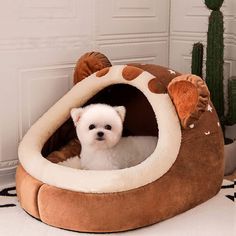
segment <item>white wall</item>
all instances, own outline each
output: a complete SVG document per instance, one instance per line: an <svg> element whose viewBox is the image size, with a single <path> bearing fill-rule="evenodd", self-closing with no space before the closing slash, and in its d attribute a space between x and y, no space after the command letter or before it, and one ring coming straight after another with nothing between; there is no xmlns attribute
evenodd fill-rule
<svg viewBox="0 0 236 236"><path fill-rule="evenodd" d="M168 62L169 4L169 0L50 0L0 0L0 75L1 81L0 102L1 106L0 133L0 184L12 180L14 171L17 164L17 150L18 144L24 134L37 119L44 112L70 88L74 65L76 61L85 51L98 50L106 54L114 63L141 62L162 64L167 66Z"/></svg>
<svg viewBox="0 0 236 236"><path fill-rule="evenodd" d="M199 41L206 42L206 35L209 11L205 7L203 1L197 0L7 0L0 0L0 76L1 80L0 99L1 118L0 123L0 183L11 180L17 163L17 150L18 144L24 134L40 115L44 112L70 88L75 62L85 51L97 50L106 54L114 64L131 62L154 63L171 67L182 72L190 72L191 52L193 43ZM223 8L225 15L226 75L236 75L236 0L226 0Z"/></svg>
<svg viewBox="0 0 236 236"><path fill-rule="evenodd" d="M171 0L170 27L170 45L169 62L169 66L174 68L179 71L188 73L191 69L191 54L193 43L201 41L206 46L206 40L208 24L208 18L210 11L206 7L203 0ZM222 7L222 10L224 14L225 30L225 77L228 78L228 77L236 74L236 0L225 0L225 1Z"/></svg>
<svg viewBox="0 0 236 236"><path fill-rule="evenodd" d="M103 52L115 63L139 62L150 63L156 63L166 65L168 64L168 45L169 23L169 0L113 0L115 1L107 0L96 1L95 10L96 17L95 30L95 34L97 49Z"/></svg>

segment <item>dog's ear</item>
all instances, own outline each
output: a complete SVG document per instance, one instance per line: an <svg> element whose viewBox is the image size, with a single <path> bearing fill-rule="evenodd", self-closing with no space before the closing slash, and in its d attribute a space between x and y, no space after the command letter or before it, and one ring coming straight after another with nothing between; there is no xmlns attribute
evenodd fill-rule
<svg viewBox="0 0 236 236"><path fill-rule="evenodd" d="M126 108L123 106L115 106L114 108L120 117L122 121L123 123L124 121L126 112Z"/></svg>
<svg viewBox="0 0 236 236"><path fill-rule="evenodd" d="M76 125L80 118L83 111L83 108L72 108L70 113L75 126L76 126Z"/></svg>

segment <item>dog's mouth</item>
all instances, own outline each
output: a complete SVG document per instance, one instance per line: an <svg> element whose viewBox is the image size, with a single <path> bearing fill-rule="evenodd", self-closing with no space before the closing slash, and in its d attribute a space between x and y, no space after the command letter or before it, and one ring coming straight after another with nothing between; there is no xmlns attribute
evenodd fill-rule
<svg viewBox="0 0 236 236"><path fill-rule="evenodd" d="M103 137L97 137L96 140L99 141L104 141L106 139Z"/></svg>

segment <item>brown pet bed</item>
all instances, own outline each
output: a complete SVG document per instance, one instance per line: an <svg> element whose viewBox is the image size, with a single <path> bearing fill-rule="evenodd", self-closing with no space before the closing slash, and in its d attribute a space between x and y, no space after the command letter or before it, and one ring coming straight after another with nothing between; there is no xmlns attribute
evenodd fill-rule
<svg viewBox="0 0 236 236"><path fill-rule="evenodd" d="M23 139L19 148L19 155L20 163L16 173L17 194L22 208L33 216L50 225L66 229L84 232L115 232L128 230L150 225L174 216L191 208L211 198L219 191L223 177L223 140L220 125L214 108L209 99L209 92L203 80L195 75L182 75L166 68L155 65L143 65L135 64L131 65L111 66L108 60L104 55L97 53L87 53L78 61L75 71L75 86L53 106L32 126ZM104 171L84 170L72 169L55 163L75 155L79 155L80 149L79 141L77 140L72 122L69 117L70 109L94 102L104 102L114 105L126 105L127 115L124 127L124 135L158 135L158 142L155 150L145 161L134 167L118 170Z"/></svg>

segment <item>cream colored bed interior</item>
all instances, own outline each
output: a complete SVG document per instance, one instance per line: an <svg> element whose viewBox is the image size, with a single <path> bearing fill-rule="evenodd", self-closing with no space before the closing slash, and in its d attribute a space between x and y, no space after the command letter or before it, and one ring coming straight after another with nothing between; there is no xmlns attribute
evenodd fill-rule
<svg viewBox="0 0 236 236"><path fill-rule="evenodd" d="M39 180L50 185L69 190L92 193L99 193L120 192L143 186L156 180L166 173L170 169L177 157L181 143L181 129L177 114L170 98L168 94L156 94L151 92L148 88L148 82L155 77L151 74L145 71L135 79L130 81L123 79L122 72L125 66L113 66L106 75L98 78L93 74L77 84L63 97L53 106L32 126L23 139L19 148L19 158L22 165L29 174ZM146 97L153 109L158 127L158 141L155 151L145 161L138 165L130 168L118 170L107 171L78 170L52 163L43 157L41 153L43 146L50 137L69 117L71 108L81 106L103 89L114 84L127 84L135 87L143 93Z"/></svg>

